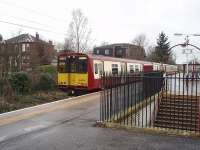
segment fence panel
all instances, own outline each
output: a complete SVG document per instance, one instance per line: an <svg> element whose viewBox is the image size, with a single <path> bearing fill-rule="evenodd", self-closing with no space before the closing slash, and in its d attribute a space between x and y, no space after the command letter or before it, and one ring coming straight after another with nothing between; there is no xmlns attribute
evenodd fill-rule
<svg viewBox="0 0 200 150"><path fill-rule="evenodd" d="M103 74L101 82L102 91L101 91L100 114L100 120L103 122L112 122L130 126L139 127L159 127L163 128L178 129L199 132L200 126L199 116L200 104L199 105L200 95L198 89L200 88L199 79L198 75L189 76L183 73L178 72L170 75L165 75L161 72L151 72L153 73L121 74L114 75L110 74Z"/></svg>

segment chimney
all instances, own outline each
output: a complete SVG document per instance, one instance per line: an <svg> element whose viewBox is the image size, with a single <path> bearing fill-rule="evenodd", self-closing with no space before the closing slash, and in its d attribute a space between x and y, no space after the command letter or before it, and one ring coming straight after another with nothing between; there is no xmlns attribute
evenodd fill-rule
<svg viewBox="0 0 200 150"><path fill-rule="evenodd" d="M36 34L36 39L39 40L39 35L37 31Z"/></svg>
<svg viewBox="0 0 200 150"><path fill-rule="evenodd" d="M53 43L50 39L49 41L49 44L52 45L53 45Z"/></svg>
<svg viewBox="0 0 200 150"><path fill-rule="evenodd" d="M0 42L3 42L3 37L0 33Z"/></svg>

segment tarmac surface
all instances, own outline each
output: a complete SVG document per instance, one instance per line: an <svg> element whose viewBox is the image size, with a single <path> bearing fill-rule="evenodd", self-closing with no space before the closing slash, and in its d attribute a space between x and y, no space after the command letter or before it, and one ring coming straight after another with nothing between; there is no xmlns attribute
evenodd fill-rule
<svg viewBox="0 0 200 150"><path fill-rule="evenodd" d="M61 103L60 110L57 103L57 109L50 111L46 110L39 114L26 116L25 118L13 119L5 124L1 123L1 118L5 116L0 116L0 150L127 150L189 150L200 150L200 139L188 138L182 137L168 136L152 134L137 133L124 130L105 128L94 127L95 122L99 119L99 94L95 93L90 96L87 96L88 101L83 101L86 97L77 99L75 104L71 104L71 100ZM24 113L27 113L27 110L18 112L16 118ZM53 105L49 106L53 108ZM40 107L36 109L41 109ZM9 115L14 115L15 113Z"/></svg>

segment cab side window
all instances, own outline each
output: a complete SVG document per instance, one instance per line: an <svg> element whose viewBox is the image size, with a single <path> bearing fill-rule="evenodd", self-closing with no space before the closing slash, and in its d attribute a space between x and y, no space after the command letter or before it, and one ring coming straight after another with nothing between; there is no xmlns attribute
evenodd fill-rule
<svg viewBox="0 0 200 150"><path fill-rule="evenodd" d="M99 74L102 75L103 73L103 65L102 64L98 64Z"/></svg>
<svg viewBox="0 0 200 150"><path fill-rule="evenodd" d="M100 76L103 72L103 65L100 63L95 63L94 66L94 73L96 74L100 74Z"/></svg>
<svg viewBox="0 0 200 150"><path fill-rule="evenodd" d="M98 74L98 64L96 63L95 62L94 69L95 74Z"/></svg>

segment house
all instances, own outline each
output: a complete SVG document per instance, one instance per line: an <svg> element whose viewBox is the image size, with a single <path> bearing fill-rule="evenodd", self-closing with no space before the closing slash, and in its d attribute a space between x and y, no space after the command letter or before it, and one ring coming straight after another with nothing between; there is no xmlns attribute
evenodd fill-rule
<svg viewBox="0 0 200 150"><path fill-rule="evenodd" d="M46 42L46 41L40 39L39 35L37 32L35 36L33 36L29 34L22 34L18 36L14 37L10 39L4 40L1 39L0 46L0 72L14 72L29 69L41 65L51 64L51 62L54 57L55 52L54 47L54 46L51 41Z"/></svg>
<svg viewBox="0 0 200 150"><path fill-rule="evenodd" d="M142 48L142 47L127 43L115 43L117 44L103 45L105 46L95 47L93 50L93 54L100 55L108 56L113 57L125 58L132 59L144 60L146 56L144 48Z"/></svg>

